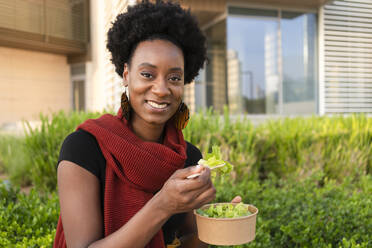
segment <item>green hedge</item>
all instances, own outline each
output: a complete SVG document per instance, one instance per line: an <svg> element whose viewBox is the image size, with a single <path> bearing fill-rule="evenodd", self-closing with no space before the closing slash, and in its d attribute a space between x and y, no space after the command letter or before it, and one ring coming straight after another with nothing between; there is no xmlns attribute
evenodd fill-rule
<svg viewBox="0 0 372 248"><path fill-rule="evenodd" d="M229 201L236 195L242 195L244 202L255 204L260 210L257 222L256 240L245 247L372 247L372 241L368 235L372 227L372 204L371 200L372 190L372 118L361 115L283 119L266 122L255 127L249 120L242 118L231 118L226 111L222 118L209 110L192 116L188 126L184 131L185 138L197 146L205 153L214 143L220 146L225 158L235 165L235 171L229 180L216 182L217 194L217 201ZM13 183L18 185L33 184L38 191L34 190L27 196L4 185L0 185L1 200L0 223L0 247L47 247L51 245L55 230L59 210L56 189L56 166L59 150L63 140L79 124L88 118L95 118L104 113L69 113L59 112L53 114L51 118L41 115L42 126L34 130L28 126L27 133L24 138L4 136L0 137L0 172L8 173ZM50 192L40 197L36 192Z"/></svg>
<svg viewBox="0 0 372 248"><path fill-rule="evenodd" d="M25 138L26 153L29 158L29 161L33 161L29 165L30 179L36 188L44 191L51 190L55 190L57 182L56 171L55 169L58 161L59 151L63 141L69 133L73 132L80 123L90 118L98 118L102 113L94 112L96 113L82 112L71 112L67 114L61 110L60 112L54 113L49 117L45 115L40 115L41 124L41 128L32 129L29 124L27 130Z"/></svg>
<svg viewBox="0 0 372 248"><path fill-rule="evenodd" d="M185 138L198 146L204 152L210 149L212 144L220 145L223 153L233 164L237 165L237 174L245 178L248 176L263 179L267 178L269 173L273 173L277 176L283 178L293 177L303 179L314 173L322 172L329 178L337 179L340 183L346 177L351 177L356 180L362 175L370 174L372 170L372 119L362 115L352 115L348 117L338 116L331 117L285 118L266 122L256 127L246 118L237 118L233 121L226 110L223 119L210 112L202 113L193 116L184 132Z"/></svg>
<svg viewBox="0 0 372 248"><path fill-rule="evenodd" d="M372 176L362 176L359 182L353 184L350 179L341 184L326 179L320 186L319 183L324 175L315 175L299 183L293 180L286 181L270 178L262 183L256 180L245 180L240 182L224 181L216 184L217 192L216 202L223 202L231 200L236 195L243 195L243 201L255 205L259 210L257 221L256 239L248 245L235 247L254 247L258 248L275 247L341 247L346 248L371 247L372 243L370 232L372 228ZM0 247L50 247L53 241L59 212L58 199L55 192L47 196L41 196L33 189L28 196L2 184L0 184Z"/></svg>
<svg viewBox="0 0 372 248"><path fill-rule="evenodd" d="M54 239L55 233L55 229L59 214L59 205L57 193L53 193L47 196L39 195L37 191L33 190L27 195L19 192L19 189L16 189L8 184L0 182L0 247L32 248L35 247L50 247Z"/></svg>
<svg viewBox="0 0 372 248"><path fill-rule="evenodd" d="M24 186L33 185L40 191L55 191L57 181L56 172L56 165L58 161L59 151L63 141L69 133L73 132L79 124L90 118L96 118L106 112L73 112L65 113L64 110L47 115L40 114L41 125L37 128L33 128L25 121L25 135L20 137L6 136L0 136L0 171L7 173L14 184Z"/></svg>
<svg viewBox="0 0 372 248"><path fill-rule="evenodd" d="M26 186L31 184L31 180L29 176L29 170L28 166L31 164L27 161L30 157L26 155L26 149L24 137L5 135L2 136L0 136L0 173L7 173L10 177L11 181L17 184L17 185Z"/></svg>
<svg viewBox="0 0 372 248"><path fill-rule="evenodd" d="M211 111L206 111L192 116L188 126L184 131L185 139L199 147L204 153L211 149L212 143L220 146L225 158L235 165L235 177L265 180L271 172L281 178L288 178L293 177L300 180L320 171L326 177L342 182L344 178L350 177L357 181L362 175L370 174L372 170L372 119L362 115L354 115L347 117L338 116L332 117L289 118L266 122L258 126L253 126L249 120L242 118L236 118L233 122L227 111L222 118ZM59 112L53 114L51 119L44 115L40 117L42 124L40 128L33 129L28 125L26 136L23 141L9 142L6 149L2 148L4 142L0 142L0 162L7 171L16 182L31 182L39 189L45 191L56 190L56 175L55 166L57 162L60 147L64 138L86 119L99 117L103 113L93 113L75 112L69 113Z"/></svg>
<svg viewBox="0 0 372 248"><path fill-rule="evenodd" d="M216 202L225 202L230 200L236 195L243 195L243 202L255 205L259 210L257 221L256 237L255 241L247 245L238 247L311 247L372 247L371 231L372 227L372 176L362 176L358 182L354 183L350 180L346 180L341 185L332 180L324 179L324 175L312 175L300 183L293 180L285 181L272 178L263 183L245 180L239 183L224 182L217 185L217 193Z"/></svg>

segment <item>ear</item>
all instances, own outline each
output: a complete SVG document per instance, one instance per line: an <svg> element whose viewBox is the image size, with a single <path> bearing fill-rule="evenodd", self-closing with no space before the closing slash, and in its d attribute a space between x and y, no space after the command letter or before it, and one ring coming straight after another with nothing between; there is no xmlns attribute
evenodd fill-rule
<svg viewBox="0 0 372 248"><path fill-rule="evenodd" d="M123 83L125 87L128 86L129 78L129 68L127 63L124 64L123 76L122 74L123 78Z"/></svg>

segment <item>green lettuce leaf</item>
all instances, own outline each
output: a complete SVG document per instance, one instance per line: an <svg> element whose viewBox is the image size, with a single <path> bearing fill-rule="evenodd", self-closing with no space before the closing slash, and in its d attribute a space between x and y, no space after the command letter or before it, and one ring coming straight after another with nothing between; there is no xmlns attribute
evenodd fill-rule
<svg viewBox="0 0 372 248"><path fill-rule="evenodd" d="M233 169L233 165L229 163L229 162L222 159L222 157L220 149L218 146L212 146L212 152L210 153L205 154L205 159L200 159L197 164L201 164L210 168L212 168L218 165L225 163L225 165L221 167L216 169L220 174L226 174L232 171Z"/></svg>
<svg viewBox="0 0 372 248"><path fill-rule="evenodd" d="M197 213L203 216L213 218L234 218L246 216L250 215L251 213L248 209L248 205L246 205L241 202L235 205L231 204L222 204L216 205L212 204L209 208L204 210L200 209L197 210Z"/></svg>

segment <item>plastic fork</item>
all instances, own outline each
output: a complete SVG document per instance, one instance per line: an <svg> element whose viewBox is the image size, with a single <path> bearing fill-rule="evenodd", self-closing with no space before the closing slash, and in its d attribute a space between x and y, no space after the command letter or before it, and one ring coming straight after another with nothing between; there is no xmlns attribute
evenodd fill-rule
<svg viewBox="0 0 372 248"><path fill-rule="evenodd" d="M187 176L187 179L190 179L195 178L201 175L201 173L197 173ZM211 168L209 169L211 170L215 170L213 169L219 168L225 165L227 163L224 163L217 165Z"/></svg>

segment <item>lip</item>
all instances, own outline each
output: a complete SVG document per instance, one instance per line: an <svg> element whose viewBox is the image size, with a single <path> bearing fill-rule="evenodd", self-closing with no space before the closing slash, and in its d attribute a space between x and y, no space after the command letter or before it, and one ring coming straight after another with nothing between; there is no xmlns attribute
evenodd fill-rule
<svg viewBox="0 0 372 248"><path fill-rule="evenodd" d="M150 100L145 100L147 103L148 101L155 102L157 104L168 104L169 106L170 102L166 101L162 101Z"/></svg>
<svg viewBox="0 0 372 248"><path fill-rule="evenodd" d="M159 101L146 100L145 103L146 108L152 112L158 113L162 113L168 111L170 107L170 103L166 102L157 102ZM157 108L154 107L149 104L148 101L150 101L154 102L158 104L167 104L167 106L166 107L161 109Z"/></svg>

